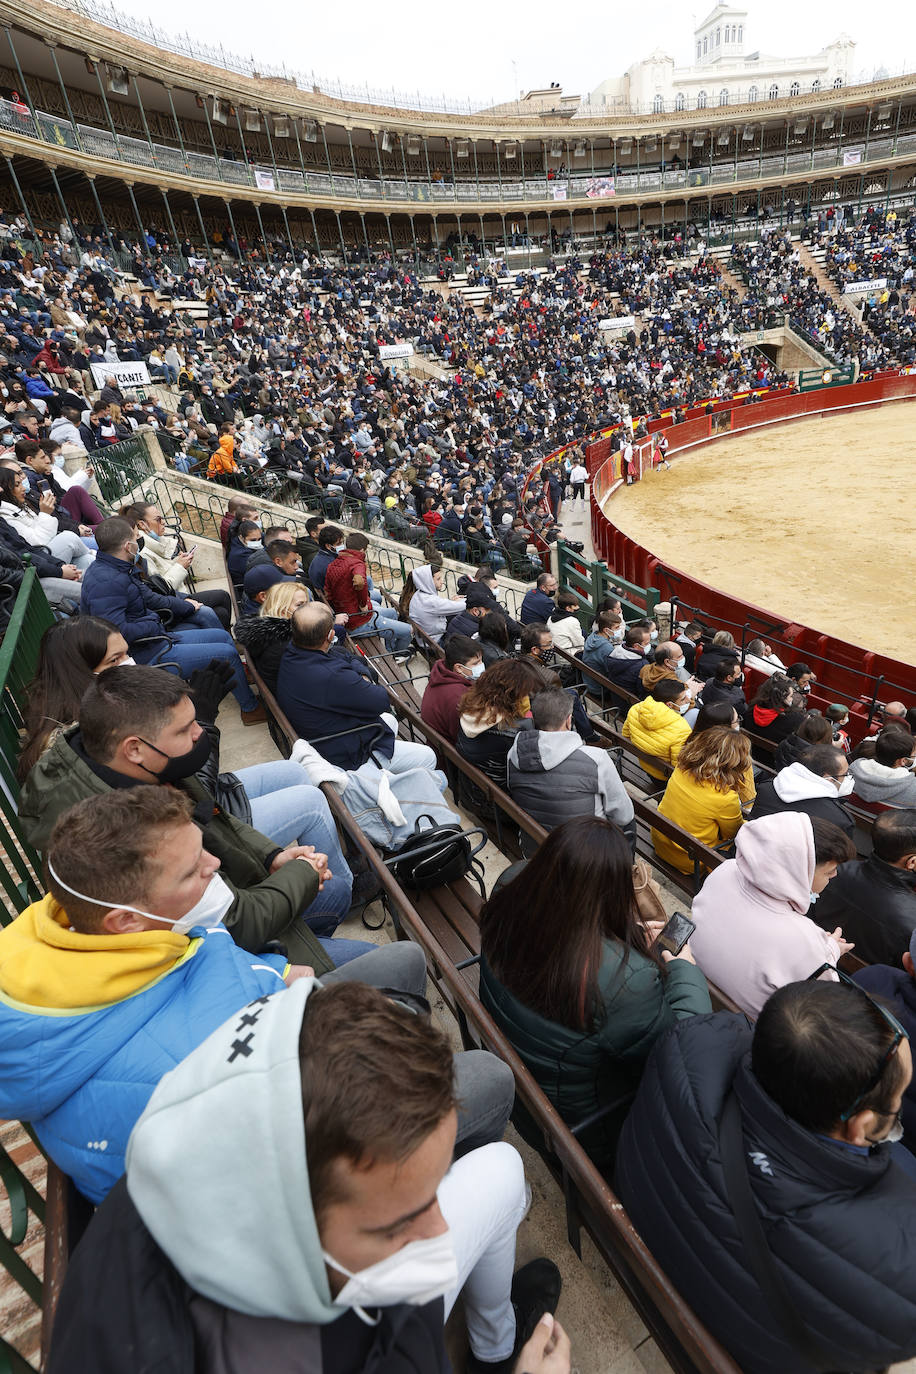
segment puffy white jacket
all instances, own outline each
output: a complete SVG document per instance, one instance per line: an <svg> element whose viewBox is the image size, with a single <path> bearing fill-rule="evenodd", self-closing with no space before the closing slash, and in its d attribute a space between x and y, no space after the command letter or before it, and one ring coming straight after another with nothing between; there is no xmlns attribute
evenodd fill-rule
<svg viewBox="0 0 916 1374"><path fill-rule="evenodd" d="M0 505L0 516L32 546L45 546L58 534L58 522L56 517L42 512L35 513L29 506L20 507L10 502L2 501Z"/></svg>

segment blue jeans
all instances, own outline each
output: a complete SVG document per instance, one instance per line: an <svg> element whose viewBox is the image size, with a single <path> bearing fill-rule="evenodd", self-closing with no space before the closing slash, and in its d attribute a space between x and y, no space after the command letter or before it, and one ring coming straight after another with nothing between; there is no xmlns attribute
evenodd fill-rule
<svg viewBox="0 0 916 1374"><path fill-rule="evenodd" d="M370 942L337 938L319 937L319 942L337 968L375 950L377 946Z"/></svg>
<svg viewBox="0 0 916 1374"><path fill-rule="evenodd" d="M254 710L259 704L247 681L241 660L228 633L221 629L171 628L168 633L173 637L173 643L163 645L149 662L152 666L161 665L170 669L176 664L178 674L186 679L196 668L205 668L212 659L225 660L233 666L234 672L232 691L242 711Z"/></svg>
<svg viewBox="0 0 916 1374"><path fill-rule="evenodd" d="M375 606L374 613L369 621L362 627L349 631L351 637L355 638L376 633L382 634L388 652L406 648L411 638L411 629L409 625L399 620L397 611L394 607Z"/></svg>
<svg viewBox="0 0 916 1374"><path fill-rule="evenodd" d="M315 934L330 937L350 907L352 892L352 876L341 849L337 831L327 802L321 791L309 782L306 770L292 760L257 765L235 771L250 801L253 827L285 848L289 844L312 845L318 852L326 854L333 877L302 914Z"/></svg>
<svg viewBox="0 0 916 1374"><path fill-rule="evenodd" d="M186 626L198 629L208 630L215 629L225 632L219 619L215 612L210 606L204 605L195 611L194 615L183 620L180 627L183 631Z"/></svg>

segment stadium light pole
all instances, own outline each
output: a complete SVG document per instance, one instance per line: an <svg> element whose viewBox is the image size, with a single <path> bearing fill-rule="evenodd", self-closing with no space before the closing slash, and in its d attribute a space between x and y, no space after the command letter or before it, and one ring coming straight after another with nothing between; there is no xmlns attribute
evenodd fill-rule
<svg viewBox="0 0 916 1374"><path fill-rule="evenodd" d="M115 255L115 247L108 223L105 216L97 191L95 183L95 176L86 174L97 210L113 256Z"/></svg>
<svg viewBox="0 0 916 1374"><path fill-rule="evenodd" d="M60 186L53 164L49 163L47 165L58 199L60 203L66 220L73 236L73 242L78 244L78 239L68 210Z"/></svg>
<svg viewBox="0 0 916 1374"><path fill-rule="evenodd" d="M22 210L29 227L33 239L37 240L37 236L19 180L12 161L9 155L4 154L4 158L9 172L12 183L17 193Z"/></svg>
<svg viewBox="0 0 916 1374"><path fill-rule="evenodd" d="M199 197L196 195L191 195L194 205L206 253L212 267L214 261L211 244L205 228L199 204Z"/></svg>
<svg viewBox="0 0 916 1374"><path fill-rule="evenodd" d="M224 202L229 220L234 241L240 258L243 256L246 262L248 261L247 251L243 249L236 227L229 198L225 198Z"/></svg>
<svg viewBox="0 0 916 1374"><path fill-rule="evenodd" d="M160 186L160 189L173 238L176 256L180 256L180 246L181 240L178 234L165 188Z"/></svg>
<svg viewBox="0 0 916 1374"><path fill-rule="evenodd" d="M56 44L46 39L46 45L50 52L67 113L72 129L76 147L80 148L79 136L73 112L63 80L56 53Z"/></svg>

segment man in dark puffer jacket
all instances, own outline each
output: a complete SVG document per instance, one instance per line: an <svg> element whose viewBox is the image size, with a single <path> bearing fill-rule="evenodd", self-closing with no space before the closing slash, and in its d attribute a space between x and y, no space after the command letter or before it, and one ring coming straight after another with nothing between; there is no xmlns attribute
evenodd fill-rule
<svg viewBox="0 0 916 1374"><path fill-rule="evenodd" d="M744 1163L769 1250L794 1309L818 1347L827 1349L821 1369L865 1372L907 1359L916 1353L916 1182L910 1171L916 1162L903 1147L883 1142L898 1138L897 1115L913 1070L909 1043L861 988L810 981L780 988L766 1003L754 1031L741 1016L722 1013L683 1020L655 1047L617 1150L616 1185L631 1219L686 1301L748 1374L811 1374L815 1366L791 1344L778 1313L764 1300L726 1190L718 1131L733 1089L740 1109Z"/></svg>

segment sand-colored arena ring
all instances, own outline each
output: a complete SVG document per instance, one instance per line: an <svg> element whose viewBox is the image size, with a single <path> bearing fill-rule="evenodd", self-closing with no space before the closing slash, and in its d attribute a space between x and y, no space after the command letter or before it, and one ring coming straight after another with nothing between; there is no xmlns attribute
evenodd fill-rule
<svg viewBox="0 0 916 1374"><path fill-rule="evenodd" d="M662 559L717 588L791 619L912 664L916 659L912 605L916 535L916 404L892 403L873 409L774 425L698 448L605 502L605 513L618 528Z"/></svg>

